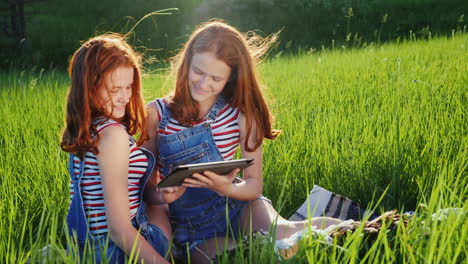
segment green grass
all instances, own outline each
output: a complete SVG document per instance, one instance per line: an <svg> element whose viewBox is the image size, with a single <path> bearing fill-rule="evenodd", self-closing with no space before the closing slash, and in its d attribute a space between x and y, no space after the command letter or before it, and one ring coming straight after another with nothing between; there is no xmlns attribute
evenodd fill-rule
<svg viewBox="0 0 468 264"><path fill-rule="evenodd" d="M260 70L266 87L265 91L276 118L275 127L284 131L276 141L266 141L264 148L264 194L271 199L282 215L289 216L304 199L312 186L316 184L365 204L376 206L376 201L382 198L377 210L416 210L417 216L406 226L400 225L394 230L382 229L372 244L357 232L328 246L316 240L305 240L299 253L290 263L389 263L464 263L467 257L468 231L467 215L458 216L450 215L446 221L433 221L430 216L439 209L453 207L468 210L467 194L468 138L467 105L468 87L468 36L464 34L453 37L380 46L357 50L323 51L292 57L275 57L261 65ZM63 226L68 204L68 177L66 167L67 155L59 149L60 133L63 123L65 97L68 81L65 72L34 69L29 71L0 73L0 263L24 263L29 257L33 263L41 261L36 251L49 244L54 250L48 262L73 262L73 258L62 253L67 239L64 234ZM242 245L234 257L222 256L221 263L271 263L277 260L270 243L266 245ZM154 71L144 77L145 100L166 95L171 84L162 72Z"/></svg>

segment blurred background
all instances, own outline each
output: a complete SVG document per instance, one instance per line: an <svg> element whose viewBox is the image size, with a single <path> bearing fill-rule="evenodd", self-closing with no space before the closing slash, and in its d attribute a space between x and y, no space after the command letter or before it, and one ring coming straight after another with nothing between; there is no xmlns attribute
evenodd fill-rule
<svg viewBox="0 0 468 264"><path fill-rule="evenodd" d="M170 15L149 17L137 26L130 42L145 55L147 64L156 62L163 63L178 50L196 25L212 18L221 18L243 31L256 30L265 36L281 30L279 46L272 52L293 53L331 48L360 47L411 38L430 38L439 35L449 35L456 31L466 31L466 23L465 14L468 14L468 1L462 0L268 0L82 0L0 0L0 69L14 66L27 67L33 65L41 67L65 67L74 50L79 47L80 42L98 34L111 31L115 32L126 33L146 14L158 10L170 8L178 8Z"/></svg>

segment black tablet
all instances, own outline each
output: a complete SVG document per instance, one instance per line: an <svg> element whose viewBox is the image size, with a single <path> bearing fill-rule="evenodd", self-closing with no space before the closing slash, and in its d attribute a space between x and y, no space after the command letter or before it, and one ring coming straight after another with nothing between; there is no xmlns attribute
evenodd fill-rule
<svg viewBox="0 0 468 264"><path fill-rule="evenodd" d="M190 177L194 173L201 173L205 171L210 171L216 173L220 175L228 174L232 170L237 168L242 169L246 168L254 164L252 159L239 159L235 160L223 161L192 164L182 165L175 167L173 171L167 176L159 182L157 186L163 188L163 187L180 186L183 182L185 178Z"/></svg>

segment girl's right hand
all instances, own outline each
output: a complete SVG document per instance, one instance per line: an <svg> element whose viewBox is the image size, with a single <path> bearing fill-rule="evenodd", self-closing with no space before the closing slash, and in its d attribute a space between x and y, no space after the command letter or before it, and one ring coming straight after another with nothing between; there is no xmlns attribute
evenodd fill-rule
<svg viewBox="0 0 468 264"><path fill-rule="evenodd" d="M178 199L181 195L182 196L186 189L186 187L184 186L175 186L171 187L159 188L159 192L160 191L163 198L166 203L171 203Z"/></svg>

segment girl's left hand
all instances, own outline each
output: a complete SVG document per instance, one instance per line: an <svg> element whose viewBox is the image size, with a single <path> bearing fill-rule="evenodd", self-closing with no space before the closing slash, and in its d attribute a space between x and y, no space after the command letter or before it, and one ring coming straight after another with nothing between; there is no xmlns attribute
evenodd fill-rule
<svg viewBox="0 0 468 264"><path fill-rule="evenodd" d="M194 173L191 178L186 178L184 181L183 186L190 187L206 188L215 191L218 195L223 196L229 196L233 184L232 183L236 175L239 173L240 169L233 169L230 173L225 175L221 175L208 171L203 172L203 174L198 173Z"/></svg>
<svg viewBox="0 0 468 264"><path fill-rule="evenodd" d="M162 198L160 199L165 203L171 203L176 200L181 196L182 196L186 189L186 187L184 186L175 186L171 187L159 188Z"/></svg>

